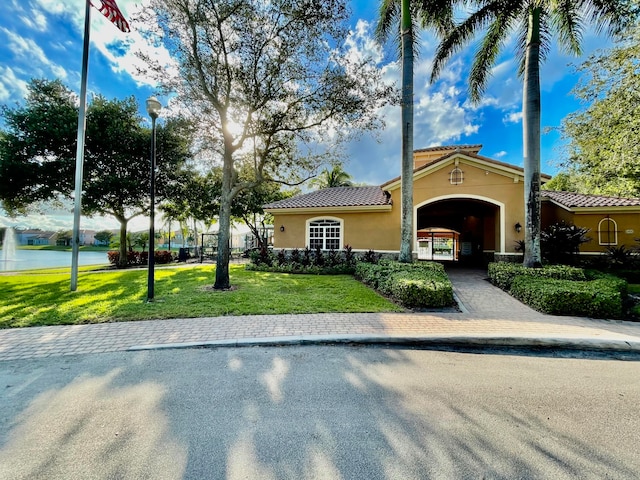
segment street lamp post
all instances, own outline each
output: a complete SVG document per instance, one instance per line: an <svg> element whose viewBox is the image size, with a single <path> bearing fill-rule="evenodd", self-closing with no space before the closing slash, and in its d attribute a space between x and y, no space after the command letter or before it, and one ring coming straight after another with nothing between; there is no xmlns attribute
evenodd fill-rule
<svg viewBox="0 0 640 480"><path fill-rule="evenodd" d="M151 166L150 171L150 216L149 239L148 274L148 290L147 301L150 302L154 300L154 268L155 260L154 256L155 244L155 228L154 224L155 220L155 188L156 154L156 119L158 118L161 108L160 102L154 97L149 97L146 102L146 110L152 120L152 126L151 149L150 162Z"/></svg>

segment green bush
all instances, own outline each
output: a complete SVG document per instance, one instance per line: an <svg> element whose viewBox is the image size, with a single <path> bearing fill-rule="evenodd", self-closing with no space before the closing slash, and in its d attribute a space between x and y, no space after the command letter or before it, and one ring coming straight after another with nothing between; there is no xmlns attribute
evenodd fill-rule
<svg viewBox="0 0 640 480"><path fill-rule="evenodd" d="M623 294L621 290L626 290L626 281L624 287L620 284L619 279L604 278L588 281L561 280L523 275L517 275L512 283L510 292L513 296L534 309L548 314L586 316L598 318L619 318L622 314L622 302Z"/></svg>
<svg viewBox="0 0 640 480"><path fill-rule="evenodd" d="M537 278L544 278L582 281L586 280L584 270L580 268L563 265L551 265L540 268L533 268L525 267L521 264L505 262L495 262L488 265L488 272L489 278L493 284L506 291L510 290L515 277L520 275Z"/></svg>
<svg viewBox="0 0 640 480"><path fill-rule="evenodd" d="M450 306L454 303L452 283L447 278L442 278L438 276L425 275L429 270L420 271L415 269L407 271L396 271L389 276L385 283L393 299L396 300L404 306L410 308L437 308Z"/></svg>
<svg viewBox="0 0 640 480"><path fill-rule="evenodd" d="M439 308L453 305L453 288L441 264L429 262L411 263L403 263L386 260L382 260L377 264L361 262L357 263L355 273L357 279L386 295L391 297L399 303L408 308Z"/></svg>

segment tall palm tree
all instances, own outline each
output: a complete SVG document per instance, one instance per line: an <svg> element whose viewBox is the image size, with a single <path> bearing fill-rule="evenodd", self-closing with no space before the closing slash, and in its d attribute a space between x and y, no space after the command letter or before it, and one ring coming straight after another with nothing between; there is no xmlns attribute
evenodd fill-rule
<svg viewBox="0 0 640 480"><path fill-rule="evenodd" d="M335 187L339 187L352 186L353 184L351 175L344 171L341 165L337 164L330 170L326 167L319 175L310 182L310 185L320 189Z"/></svg>
<svg viewBox="0 0 640 480"><path fill-rule="evenodd" d="M523 153L525 176L524 192L525 198L525 250L524 265L530 267L541 266L540 239L540 128L541 106L540 81L540 65L553 43L557 43L565 52L580 55L583 29L588 22L592 23L599 32L606 28L610 34L621 28L632 17L630 4L625 0L476 0L470 3L475 9L469 16L451 30L438 47L434 60L431 81L437 79L447 61L471 41L479 32L484 34L469 75L469 92L472 100L477 103L482 96L501 48L514 30L518 32L518 46L519 74L523 79ZM458 5L470 5L467 1L457 0Z"/></svg>
<svg viewBox="0 0 640 480"><path fill-rule="evenodd" d="M401 101L402 139L401 156L402 160L401 177L402 204L401 209L401 240L399 261L408 263L413 261L412 251L413 231L413 67L415 52L414 47L417 42L417 38L415 34L416 19L423 28L434 26L444 32L451 24L452 15L451 0L421 0L417 1L403 0L382 0L376 30L376 36L380 42L387 41L392 31L398 27L396 36L400 41L400 53L402 65L402 97Z"/></svg>

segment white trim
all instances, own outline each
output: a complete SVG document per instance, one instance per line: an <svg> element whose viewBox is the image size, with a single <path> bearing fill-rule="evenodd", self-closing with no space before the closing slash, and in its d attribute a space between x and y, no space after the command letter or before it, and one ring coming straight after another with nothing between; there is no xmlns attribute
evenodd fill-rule
<svg viewBox="0 0 640 480"><path fill-rule="evenodd" d="M309 233L310 223L317 221L326 220L339 222L340 226L339 244L339 248L335 250L342 250L344 247L344 221L342 218L330 216L320 216L307 219L305 223L305 247L310 247L310 240Z"/></svg>
<svg viewBox="0 0 640 480"><path fill-rule="evenodd" d="M617 226L617 222L611 218L607 216L599 221L598 226L598 239L599 245L605 246L618 245ZM602 231L601 226L604 221L613 223L614 242L602 242ZM608 228L606 232L611 232Z"/></svg>
<svg viewBox="0 0 640 480"><path fill-rule="evenodd" d="M440 201L455 199L471 199L483 201L499 207L500 225L500 250L494 253L502 254L505 252L506 238L506 225L505 204L494 199L474 194L448 194L429 199L414 206L414 222L416 222L418 217L418 209L423 206ZM413 229L413 244L417 245L417 229Z"/></svg>

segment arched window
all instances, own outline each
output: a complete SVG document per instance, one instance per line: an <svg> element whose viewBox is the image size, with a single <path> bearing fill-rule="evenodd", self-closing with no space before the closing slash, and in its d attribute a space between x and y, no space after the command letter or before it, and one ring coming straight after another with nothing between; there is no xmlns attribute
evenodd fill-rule
<svg viewBox="0 0 640 480"><path fill-rule="evenodd" d="M458 185L463 183L463 172L459 167L455 167L450 173L450 183L453 185Z"/></svg>
<svg viewBox="0 0 640 480"><path fill-rule="evenodd" d="M315 249L318 247L323 250L337 250L341 249L342 237L342 223L340 219L326 218L316 219L308 221L307 236L308 234L308 244L310 249Z"/></svg>
<svg viewBox="0 0 640 480"><path fill-rule="evenodd" d="M605 217L599 222L598 227L598 236L600 245L617 245L617 224L614 220L609 217Z"/></svg>

